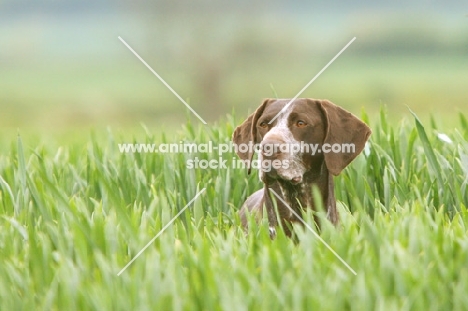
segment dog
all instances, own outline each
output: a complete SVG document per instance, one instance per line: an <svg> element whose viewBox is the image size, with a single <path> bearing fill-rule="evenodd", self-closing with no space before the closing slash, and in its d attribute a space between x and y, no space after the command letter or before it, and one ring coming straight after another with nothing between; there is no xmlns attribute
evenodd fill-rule
<svg viewBox="0 0 468 311"><path fill-rule="evenodd" d="M240 217L243 228L247 231L248 223L247 215L252 213L257 221L262 219L265 207L269 224L270 235L273 239L276 235L276 229L280 221L286 236L292 236L291 224L299 221L298 217L303 209L308 208L317 211L313 195L312 186L317 185L329 221L336 226L340 222L336 206L333 177L337 175L360 154L371 134L370 128L355 116L349 112L327 100L299 98L289 103L291 99L266 99L254 113L235 129L232 139L238 156L249 166L249 175L256 148L239 148L242 144L259 147L258 163L261 167L258 175L265 186L247 198L240 211ZM277 214L274 207L271 190L282 198L276 201ZM314 215L317 227L320 228L319 219ZM347 152L337 149L349 146ZM311 147L304 153L305 145ZM277 165L262 165L266 163Z"/></svg>

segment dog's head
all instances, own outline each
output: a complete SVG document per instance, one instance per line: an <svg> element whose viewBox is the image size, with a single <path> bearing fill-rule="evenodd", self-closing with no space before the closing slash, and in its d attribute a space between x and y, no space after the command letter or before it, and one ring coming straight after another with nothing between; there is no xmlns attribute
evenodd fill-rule
<svg viewBox="0 0 468 311"><path fill-rule="evenodd" d="M315 167L320 167L324 161L327 168L333 175L337 175L362 151L371 132L367 125L350 113L326 100L304 99L297 99L288 105L290 99L266 99L262 105L239 126L235 130L233 136L233 142L238 146L242 144L249 145L259 144L260 177L263 182L280 179L296 184L301 183L305 173L310 171ZM237 148L236 152L241 159L251 163L254 153L252 148L247 149Z"/></svg>

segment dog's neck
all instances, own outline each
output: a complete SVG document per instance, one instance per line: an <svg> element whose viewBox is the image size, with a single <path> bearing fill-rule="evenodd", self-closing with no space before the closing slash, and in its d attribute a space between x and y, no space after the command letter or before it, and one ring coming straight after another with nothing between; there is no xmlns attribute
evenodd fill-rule
<svg viewBox="0 0 468 311"><path fill-rule="evenodd" d="M336 212L336 204L334 196L334 187L333 176L328 170L324 161L321 164L310 170L303 176L303 182L295 185L287 181L281 180L272 181L272 183L265 183L265 195L264 200L267 205L268 217L270 224L276 225L278 220L274 211L272 199L275 196L267 189L273 189L277 194L281 196L284 202L275 199L278 209L279 216L284 225L285 221L292 222L299 221L295 215L290 211L289 206L296 214L301 215L303 210L310 208L314 211L317 211L313 193L313 186L316 186L319 192L319 200L323 200L322 205L327 214L328 219L335 225L338 223L338 215ZM315 222L318 228L320 227L320 222L317 216L314 215ZM285 228L286 235L290 235L290 230ZM285 202L289 207L284 206Z"/></svg>
<svg viewBox="0 0 468 311"><path fill-rule="evenodd" d="M301 209L311 208L316 211L315 202L313 195L313 186L316 186L321 196L324 200L324 208L326 209L327 200L329 195L329 179L331 177L324 163L318 170L311 170L304 174L302 183L295 185L287 181L282 180L278 180L278 184L282 195L287 204L297 212L301 211Z"/></svg>

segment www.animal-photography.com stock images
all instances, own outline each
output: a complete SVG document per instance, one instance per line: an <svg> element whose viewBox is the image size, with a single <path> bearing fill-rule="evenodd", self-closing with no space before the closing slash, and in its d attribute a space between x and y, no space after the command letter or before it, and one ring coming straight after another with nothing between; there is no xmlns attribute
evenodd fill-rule
<svg viewBox="0 0 468 311"><path fill-rule="evenodd" d="M282 1L168 0L143 1L71 0L57 1L5 0L0 3L0 310L234 310L468 310L468 5L466 1L412 0L405 2Z"/></svg>

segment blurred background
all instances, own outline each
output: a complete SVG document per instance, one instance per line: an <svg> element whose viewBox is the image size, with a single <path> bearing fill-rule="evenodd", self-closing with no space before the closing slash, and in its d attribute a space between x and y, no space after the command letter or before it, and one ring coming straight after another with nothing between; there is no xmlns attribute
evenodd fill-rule
<svg viewBox="0 0 468 311"><path fill-rule="evenodd" d="M240 119L252 111L267 97L293 97L355 35L356 41L304 92L302 97L326 98L358 115L362 108L371 115L379 111L381 105L386 105L391 118L398 119L408 114L408 106L425 119L431 114L446 120L456 117L456 112L468 112L468 2L452 0L374 1L366 0L358 2L330 1L226 1L205 0L109 1L101 0L45 1L7 0L0 3L0 128L7 129L59 130L106 127L129 128L143 123L152 128L177 128L189 118L199 122L171 92L117 39L119 35L194 108L209 123L233 111Z"/></svg>

